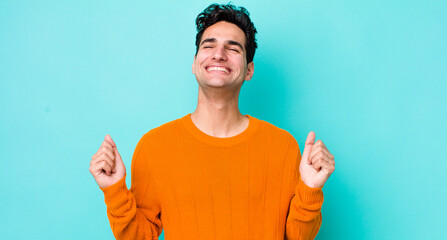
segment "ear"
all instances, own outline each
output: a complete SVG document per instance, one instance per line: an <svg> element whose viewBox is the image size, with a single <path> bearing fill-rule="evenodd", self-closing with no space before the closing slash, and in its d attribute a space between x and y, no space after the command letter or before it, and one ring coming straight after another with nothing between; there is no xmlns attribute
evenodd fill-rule
<svg viewBox="0 0 447 240"><path fill-rule="evenodd" d="M192 66L192 72L195 76L195 68L196 56L195 54Z"/></svg>
<svg viewBox="0 0 447 240"><path fill-rule="evenodd" d="M246 81L252 80L251 79L254 73L254 65L253 61L249 63L248 62L247 68L247 72L245 78Z"/></svg>

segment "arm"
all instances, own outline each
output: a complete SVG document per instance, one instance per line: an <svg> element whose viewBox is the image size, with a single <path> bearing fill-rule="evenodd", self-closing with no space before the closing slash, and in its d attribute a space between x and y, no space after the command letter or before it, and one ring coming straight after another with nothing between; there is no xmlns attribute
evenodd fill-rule
<svg viewBox="0 0 447 240"><path fill-rule="evenodd" d="M294 144L292 150L292 154L297 153L297 159L295 163L294 172L292 182L292 186L296 186L294 190L294 194L289 207L289 211L286 222L286 239L314 239L321 225L322 216L321 215L321 208L323 201L323 195L322 188L329 177L333 172L335 168L334 156L329 151L321 140L315 141L315 133L311 131L307 136L302 158L296 140L293 139ZM297 168L299 165L299 171Z"/></svg>
<svg viewBox="0 0 447 240"><path fill-rule="evenodd" d="M300 178L296 175L298 182L295 189L295 194L290 201L289 211L286 222L286 234L285 239L289 240L301 240L314 239L318 232L321 225L322 219L321 209L323 202L323 193L321 188L311 188L304 184Z"/></svg>
<svg viewBox="0 0 447 240"><path fill-rule="evenodd" d="M147 146L144 135L137 145L132 160L132 185L130 191L127 187L125 181L125 176L113 185L101 189L104 193L108 216L111 228L116 239L121 240L138 240L157 239L162 230L162 223L160 217L161 207L155 191L154 181L152 181L148 165Z"/></svg>
<svg viewBox="0 0 447 240"><path fill-rule="evenodd" d="M323 195L322 188L310 188L301 180L300 173L298 169L300 165L301 155L296 141L292 139L293 144L292 153L293 155L297 156L293 170L291 189L294 194L290 202L289 210L286 221L285 239L290 240L301 240L314 239L318 232L321 225L322 219L321 209L323 202Z"/></svg>

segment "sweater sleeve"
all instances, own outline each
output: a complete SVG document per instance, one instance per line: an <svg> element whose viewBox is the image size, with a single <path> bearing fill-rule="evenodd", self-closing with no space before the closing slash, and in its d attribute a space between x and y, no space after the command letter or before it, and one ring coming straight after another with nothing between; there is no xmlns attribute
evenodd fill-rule
<svg viewBox="0 0 447 240"><path fill-rule="evenodd" d="M132 176L132 185L130 191L127 187L125 181L126 176L113 185L102 189L105 197L105 202L107 206L107 213L111 228L114 235L117 240L140 240L157 239L162 230L162 223L160 218L161 212L160 204L155 191L155 185L151 178L151 175L148 166L148 158L146 144L143 137L138 143L133 155L131 168Z"/></svg>
<svg viewBox="0 0 447 240"><path fill-rule="evenodd" d="M289 210L286 221L286 234L285 239L290 240L306 240L315 238L321 225L322 218L321 209L323 202L323 195L322 188L310 188L301 180L299 172L299 166L301 158L301 154L295 139L291 139L294 144L292 150L293 153L296 157L295 165L293 169L292 182L292 190L294 194L290 202Z"/></svg>

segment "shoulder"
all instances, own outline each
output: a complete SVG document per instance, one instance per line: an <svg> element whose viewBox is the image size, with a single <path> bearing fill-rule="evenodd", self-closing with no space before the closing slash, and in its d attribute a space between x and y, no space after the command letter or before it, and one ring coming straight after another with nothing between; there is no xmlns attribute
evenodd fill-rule
<svg viewBox="0 0 447 240"><path fill-rule="evenodd" d="M182 118L179 118L165 123L154 128L147 132L141 137L140 142L141 143L145 144L149 143L150 144L155 142L159 142L161 138L170 138L174 137L177 133L177 130L179 126L180 122Z"/></svg>
<svg viewBox="0 0 447 240"><path fill-rule="evenodd" d="M264 139L262 142L266 142L270 150L270 154L275 154L278 156L288 156L287 158L291 161L297 158L295 157L300 154L299 146L296 140L290 132L273 124L263 120L258 120L260 124L260 128L259 129L257 138Z"/></svg>
<svg viewBox="0 0 447 240"><path fill-rule="evenodd" d="M291 133L286 130L279 127L271 123L264 120L261 120L256 118L260 125L260 130L261 134L265 135L277 141L283 141L292 142L293 144L297 144L296 140Z"/></svg>

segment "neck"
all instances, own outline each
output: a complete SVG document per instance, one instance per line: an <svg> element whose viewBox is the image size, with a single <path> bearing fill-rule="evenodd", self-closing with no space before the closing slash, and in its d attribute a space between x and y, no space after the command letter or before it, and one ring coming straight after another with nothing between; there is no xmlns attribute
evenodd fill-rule
<svg viewBox="0 0 447 240"><path fill-rule="evenodd" d="M214 91L205 91L199 87L199 92L197 108L195 110L191 115L191 118L194 124L203 132L211 136L223 138L237 135L244 131L248 126L249 121L247 117L240 113L238 106L238 98L240 89L234 93L234 91L230 92L219 89Z"/></svg>

